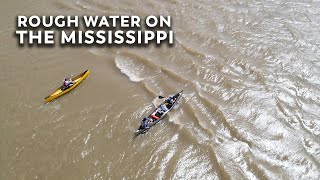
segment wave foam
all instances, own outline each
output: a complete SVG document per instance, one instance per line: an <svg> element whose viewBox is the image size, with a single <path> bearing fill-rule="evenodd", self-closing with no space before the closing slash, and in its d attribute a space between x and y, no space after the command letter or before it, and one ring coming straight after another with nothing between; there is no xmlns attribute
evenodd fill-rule
<svg viewBox="0 0 320 180"><path fill-rule="evenodd" d="M132 81L135 82L139 82L143 80L145 79L141 77L140 76L140 68L135 66L135 65L132 61L124 59L116 58L115 63L116 63L116 67Z"/></svg>

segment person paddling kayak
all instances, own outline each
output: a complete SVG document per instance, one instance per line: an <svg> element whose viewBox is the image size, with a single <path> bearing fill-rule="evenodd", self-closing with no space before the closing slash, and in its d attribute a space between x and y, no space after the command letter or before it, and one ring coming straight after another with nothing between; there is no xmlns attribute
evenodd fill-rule
<svg viewBox="0 0 320 180"><path fill-rule="evenodd" d="M63 84L63 90L67 89L73 85L74 84L71 78L65 78Z"/></svg>

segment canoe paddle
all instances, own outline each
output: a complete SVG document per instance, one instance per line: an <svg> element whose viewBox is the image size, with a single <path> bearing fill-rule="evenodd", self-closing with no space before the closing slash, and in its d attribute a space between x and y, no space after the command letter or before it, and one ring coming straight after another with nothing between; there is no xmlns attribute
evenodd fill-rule
<svg viewBox="0 0 320 180"><path fill-rule="evenodd" d="M161 99L166 98L166 97L159 95L158 98ZM184 91L182 90L178 93L182 93Z"/></svg>
<svg viewBox="0 0 320 180"><path fill-rule="evenodd" d="M166 97L159 95L158 98L161 99L166 98ZM182 93L184 91L182 90L178 93Z"/></svg>

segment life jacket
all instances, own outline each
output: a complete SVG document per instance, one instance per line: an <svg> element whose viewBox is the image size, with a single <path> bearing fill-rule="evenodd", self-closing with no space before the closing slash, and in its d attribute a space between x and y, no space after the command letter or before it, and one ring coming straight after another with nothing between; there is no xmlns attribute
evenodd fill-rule
<svg viewBox="0 0 320 180"><path fill-rule="evenodd" d="M72 81L70 80L65 80L63 83L63 84L65 87L69 87L72 83Z"/></svg>

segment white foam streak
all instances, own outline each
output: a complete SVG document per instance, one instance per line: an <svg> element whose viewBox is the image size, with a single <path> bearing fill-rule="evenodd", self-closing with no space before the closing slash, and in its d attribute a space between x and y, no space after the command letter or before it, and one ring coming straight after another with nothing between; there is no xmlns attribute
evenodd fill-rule
<svg viewBox="0 0 320 180"><path fill-rule="evenodd" d="M115 63L116 61L116 67L132 81L135 82L139 82L145 79L139 76L141 75L140 73L141 71L142 70L137 67L135 67L135 64L131 61L124 61L126 60L116 58Z"/></svg>

